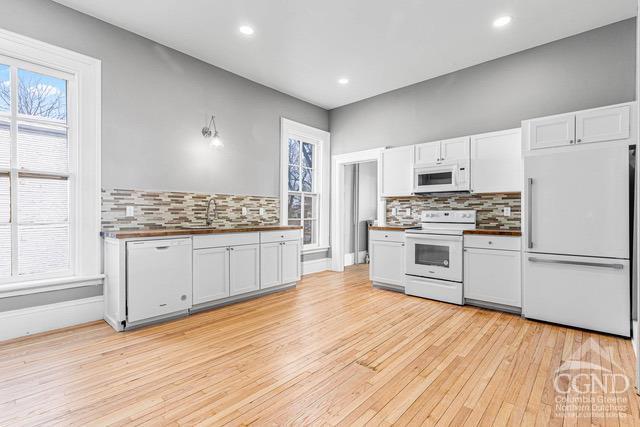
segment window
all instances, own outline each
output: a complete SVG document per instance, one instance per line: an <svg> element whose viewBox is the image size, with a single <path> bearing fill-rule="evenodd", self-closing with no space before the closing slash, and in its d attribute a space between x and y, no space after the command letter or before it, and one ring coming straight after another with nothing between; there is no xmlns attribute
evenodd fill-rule
<svg viewBox="0 0 640 427"><path fill-rule="evenodd" d="M323 181L329 178L327 168L329 136L326 132L284 119L282 123L282 148L283 182L281 200L281 224L303 226L303 250L327 249L328 245L328 225L323 219L328 216L328 199L323 193L323 188L329 188L328 182ZM326 212L324 218L321 212Z"/></svg>
<svg viewBox="0 0 640 427"><path fill-rule="evenodd" d="M316 150L316 144L305 141L301 138L289 137L288 142L288 191L288 225L303 225L303 245L316 245L318 241L318 219L317 215L318 195L316 191L316 169L314 165L314 154Z"/></svg>
<svg viewBox="0 0 640 427"><path fill-rule="evenodd" d="M97 60L11 33L0 29L0 298L4 295L45 291L47 287L64 288L94 283L100 278L100 183L99 179L100 123L100 64Z"/></svg>

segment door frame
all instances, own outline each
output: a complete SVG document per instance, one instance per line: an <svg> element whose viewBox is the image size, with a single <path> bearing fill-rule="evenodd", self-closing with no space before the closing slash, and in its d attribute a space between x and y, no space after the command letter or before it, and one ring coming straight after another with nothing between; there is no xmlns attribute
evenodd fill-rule
<svg viewBox="0 0 640 427"><path fill-rule="evenodd" d="M344 208L344 171L346 165L373 161L377 161L377 205L378 223L383 226L385 222L385 202L382 196L382 151L386 148L377 148L368 150L336 155L332 156L331 185L331 266L332 271L340 272L344 271L344 220L341 214Z"/></svg>

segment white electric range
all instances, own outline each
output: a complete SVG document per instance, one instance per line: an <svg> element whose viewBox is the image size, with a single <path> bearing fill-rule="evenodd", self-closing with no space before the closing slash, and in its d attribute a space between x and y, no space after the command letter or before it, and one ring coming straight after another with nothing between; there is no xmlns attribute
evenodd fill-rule
<svg viewBox="0 0 640 427"><path fill-rule="evenodd" d="M447 211L424 211L421 215L421 228L406 230L406 263L405 294L412 295L462 305L463 301L463 231L476 228L476 212L472 210L449 210Z"/></svg>

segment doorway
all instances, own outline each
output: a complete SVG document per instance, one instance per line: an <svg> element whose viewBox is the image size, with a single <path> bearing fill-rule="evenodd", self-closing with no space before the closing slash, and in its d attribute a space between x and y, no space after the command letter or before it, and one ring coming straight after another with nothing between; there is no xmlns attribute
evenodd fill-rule
<svg viewBox="0 0 640 427"><path fill-rule="evenodd" d="M344 266L353 265L369 263L368 232L368 226L377 223L378 186L377 188L378 161L367 161L346 165L344 173L344 238Z"/></svg>

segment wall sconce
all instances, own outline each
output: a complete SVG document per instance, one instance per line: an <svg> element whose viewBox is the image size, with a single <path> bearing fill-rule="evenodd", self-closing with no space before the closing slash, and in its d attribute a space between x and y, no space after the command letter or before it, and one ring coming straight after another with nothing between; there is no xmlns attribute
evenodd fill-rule
<svg viewBox="0 0 640 427"><path fill-rule="evenodd" d="M225 145L220 137L216 127L215 121L215 117L213 114L208 124L203 127L201 132L202 132L203 137L207 139L211 138L210 143L211 146L217 148L221 148ZM211 127L213 126L213 132Z"/></svg>

